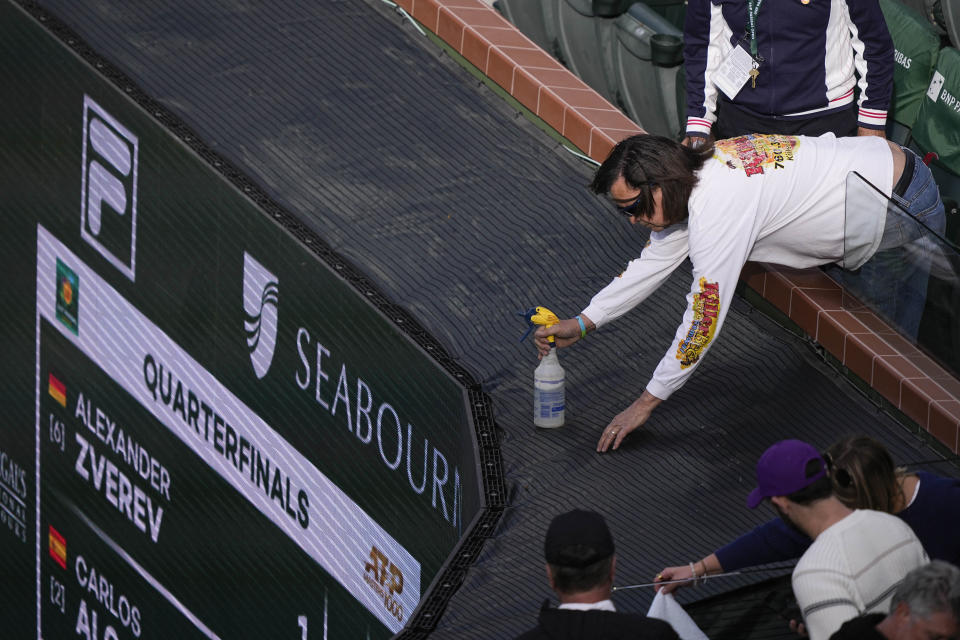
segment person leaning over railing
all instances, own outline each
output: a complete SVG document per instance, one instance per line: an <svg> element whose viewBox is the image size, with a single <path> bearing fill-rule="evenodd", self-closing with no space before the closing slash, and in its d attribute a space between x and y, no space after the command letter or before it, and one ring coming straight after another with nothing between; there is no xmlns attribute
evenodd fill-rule
<svg viewBox="0 0 960 640"><path fill-rule="evenodd" d="M599 195L606 195L631 224L650 228L649 241L634 261L595 296L579 315L534 332L536 345L542 357L550 352L554 335L556 347L569 347L595 330L623 316L646 299L689 257L693 277L682 320L656 369L637 399L612 419L599 437L597 452L617 449L628 435L648 421L654 410L687 382L722 331L744 264L752 260L802 269L836 262L851 271L863 267L881 250L913 247L913 239L903 233L903 225L925 226L941 234L945 225L944 207L929 169L912 151L872 136L837 138L829 133L819 137L751 135L725 140L694 150L666 137L639 134L620 140L597 170L589 188ZM864 210L864 223L846 227L847 182L853 172L883 195ZM910 273L925 294L929 272L921 268ZM903 208L906 218L887 216L887 197ZM913 297L910 311L918 315L926 298ZM551 282L551 271L545 268L544 282Z"/></svg>
<svg viewBox="0 0 960 640"><path fill-rule="evenodd" d="M955 565L960 563L960 480L938 476L924 471L910 473L896 467L887 449L879 442L866 436L844 438L831 446L825 455L835 494L839 500L852 509L870 509L895 514L910 525L932 560L943 560ZM736 571L747 567L798 559L813 542L810 538L794 530L777 517L699 560L680 566L665 567L656 577L654 581L691 580L715 573ZM671 592L684 582L660 586L664 592Z"/></svg>

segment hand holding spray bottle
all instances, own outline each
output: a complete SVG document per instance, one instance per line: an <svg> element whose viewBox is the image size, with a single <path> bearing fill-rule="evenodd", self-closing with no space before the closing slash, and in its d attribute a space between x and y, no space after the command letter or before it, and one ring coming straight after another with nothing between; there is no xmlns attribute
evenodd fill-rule
<svg viewBox="0 0 960 640"><path fill-rule="evenodd" d="M563 426L565 409L565 372L558 360L556 344L554 336L548 336L551 347L549 353L542 358L534 373L534 423L537 427L552 428ZM537 306L520 313L528 320L529 326L521 341L538 325L549 327L559 323L558 316L545 307Z"/></svg>

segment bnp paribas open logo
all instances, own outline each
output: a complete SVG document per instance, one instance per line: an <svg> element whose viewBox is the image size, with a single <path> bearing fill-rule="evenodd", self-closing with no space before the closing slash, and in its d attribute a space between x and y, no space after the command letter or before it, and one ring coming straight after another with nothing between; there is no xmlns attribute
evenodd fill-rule
<svg viewBox="0 0 960 640"><path fill-rule="evenodd" d="M270 368L275 350L278 321L278 279L248 253L244 251L244 271L243 302L245 314L244 327L252 365L258 378L263 378Z"/></svg>
<svg viewBox="0 0 960 640"><path fill-rule="evenodd" d="M56 266L56 318L74 334L78 336L79 322L79 278L73 270L57 257Z"/></svg>
<svg viewBox="0 0 960 640"><path fill-rule="evenodd" d="M83 108L82 187L81 204L81 237L131 280L135 280L135 265L139 139L89 96L84 95Z"/></svg>

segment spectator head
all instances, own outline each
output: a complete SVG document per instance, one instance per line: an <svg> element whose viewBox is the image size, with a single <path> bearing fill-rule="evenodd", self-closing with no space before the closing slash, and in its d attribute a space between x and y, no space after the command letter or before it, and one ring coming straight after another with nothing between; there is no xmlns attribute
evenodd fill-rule
<svg viewBox="0 0 960 640"><path fill-rule="evenodd" d="M826 463L818 451L810 444L797 440L783 440L769 447L760 458L756 466L757 486L748 496L747 506L752 509L758 506L764 499L776 497L785 497L796 504L807 505L832 495L831 481L826 471Z"/></svg>
<svg viewBox="0 0 960 640"><path fill-rule="evenodd" d="M707 145L693 150L667 137L638 133L619 142L597 170L589 188L594 192L601 195L609 193L614 183L622 176L629 187L641 191L635 215L642 218L650 217L654 210L653 189L661 189L663 217L667 225L683 222L688 218L688 201L692 191L698 180L697 173L713 154L713 144Z"/></svg>
<svg viewBox="0 0 960 640"><path fill-rule="evenodd" d="M853 509L869 509L890 513L894 513L902 494L901 486L899 481L905 471L896 468L889 452L881 443L867 436L846 437L831 446L825 456L834 486L834 493L841 502Z"/></svg>
<svg viewBox="0 0 960 640"><path fill-rule="evenodd" d="M614 542L604 519L600 514L590 511L574 510L554 517L548 529L545 541L545 554L549 579L552 587L561 597L596 590L605 590L607 598L612 585L614 565Z"/></svg>
<svg viewBox="0 0 960 640"><path fill-rule="evenodd" d="M901 582L891 602L891 614L877 627L889 638L896 640L927 640L956 638L960 632L960 569L942 561L933 561L910 572Z"/></svg>

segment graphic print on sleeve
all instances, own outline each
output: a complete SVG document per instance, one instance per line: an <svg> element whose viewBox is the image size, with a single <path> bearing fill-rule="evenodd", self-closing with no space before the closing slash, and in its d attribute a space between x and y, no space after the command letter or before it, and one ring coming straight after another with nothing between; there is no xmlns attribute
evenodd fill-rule
<svg viewBox="0 0 960 640"><path fill-rule="evenodd" d="M764 173L765 169L783 169L786 162L793 161L796 147L800 144L797 136L779 135L751 134L743 136L717 141L715 145L715 157L724 162L728 168L735 170L742 168L748 176Z"/></svg>
<svg viewBox="0 0 960 640"><path fill-rule="evenodd" d="M682 369L686 369L697 362L713 338L716 328L720 305L719 287L718 283L707 282L706 278L701 277L699 281L700 292L693 295L693 319L689 330L678 344L676 356Z"/></svg>

